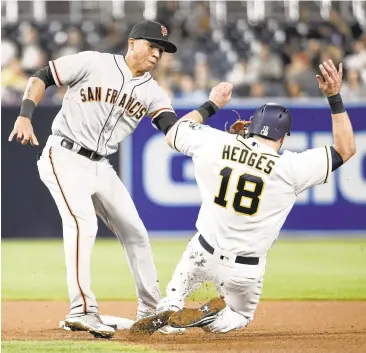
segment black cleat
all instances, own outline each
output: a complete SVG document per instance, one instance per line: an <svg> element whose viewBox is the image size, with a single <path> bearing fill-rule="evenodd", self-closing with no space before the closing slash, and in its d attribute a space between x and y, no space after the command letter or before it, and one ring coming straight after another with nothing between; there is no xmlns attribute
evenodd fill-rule
<svg viewBox="0 0 366 353"><path fill-rule="evenodd" d="M131 326L130 331L131 334L136 334L151 335L158 330L168 324L169 317L172 315L173 311L165 311L160 313L156 313L148 316L137 321Z"/></svg>
<svg viewBox="0 0 366 353"><path fill-rule="evenodd" d="M169 317L168 324L169 325L175 328L182 328L203 327L213 322L216 318L218 313L226 307L226 304L223 298L214 298L199 308L198 309L184 308L182 310L175 312Z"/></svg>

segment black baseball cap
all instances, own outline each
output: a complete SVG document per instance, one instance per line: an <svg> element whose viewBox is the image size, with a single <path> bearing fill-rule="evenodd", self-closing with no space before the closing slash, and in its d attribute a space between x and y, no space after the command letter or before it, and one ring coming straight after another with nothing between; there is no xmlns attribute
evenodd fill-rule
<svg viewBox="0 0 366 353"><path fill-rule="evenodd" d="M129 38L138 39L144 39L153 42L155 42L160 45L164 48L165 52L170 53L174 53L177 51L177 47L173 43L168 41L168 31L166 27L162 24L158 22L147 20L145 20L138 23L132 28Z"/></svg>

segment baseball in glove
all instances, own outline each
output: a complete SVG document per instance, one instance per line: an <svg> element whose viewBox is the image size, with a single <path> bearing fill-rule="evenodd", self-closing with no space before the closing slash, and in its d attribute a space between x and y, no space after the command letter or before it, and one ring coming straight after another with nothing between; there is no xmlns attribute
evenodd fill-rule
<svg viewBox="0 0 366 353"><path fill-rule="evenodd" d="M244 137L245 139L247 136L249 131L249 127L251 123L251 121L242 120L239 113L235 110L232 111L238 115L238 119L229 127L229 130L226 129L228 122L226 122L225 127L225 131L232 134L238 134Z"/></svg>

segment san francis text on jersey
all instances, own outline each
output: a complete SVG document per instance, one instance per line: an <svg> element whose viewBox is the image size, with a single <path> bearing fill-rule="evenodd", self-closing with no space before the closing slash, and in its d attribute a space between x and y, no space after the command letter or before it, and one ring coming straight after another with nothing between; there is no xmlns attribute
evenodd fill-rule
<svg viewBox="0 0 366 353"><path fill-rule="evenodd" d="M238 163L245 164L269 175L272 171L274 164L275 166L275 161L268 156L261 153L254 152L247 149L234 146L230 145L224 145L222 152L222 159L226 160L230 160Z"/></svg>
<svg viewBox="0 0 366 353"><path fill-rule="evenodd" d="M118 92L116 89L108 88L108 89L100 87L89 87L85 88L81 88L80 91L81 100L83 103L92 102L103 102L113 104L117 104ZM146 113L149 110L141 104L141 103L131 96L129 97L125 92L116 106L123 108L129 115L133 116L137 119L142 118Z"/></svg>

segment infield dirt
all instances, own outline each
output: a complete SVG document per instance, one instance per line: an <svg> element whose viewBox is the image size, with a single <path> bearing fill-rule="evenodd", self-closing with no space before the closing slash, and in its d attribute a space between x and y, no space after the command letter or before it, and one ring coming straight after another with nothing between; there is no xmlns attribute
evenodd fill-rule
<svg viewBox="0 0 366 353"><path fill-rule="evenodd" d="M294 352L366 352L366 302L354 301L264 301L259 304L254 321L245 329L233 333L214 335L205 333L199 329L191 329L184 335L164 335L157 333L147 339L137 341L129 335L129 331L119 331L113 339L127 345L142 344L152 348L171 352L178 351L193 353L200 352L279 352L283 353ZM59 321L63 319L68 310L68 303L53 301L36 302L2 301L2 340L95 340L90 334L83 332L70 332L58 328ZM100 313L110 315L130 318L134 318L136 310L136 302L100 302ZM189 306L196 306L202 303L194 303Z"/></svg>

